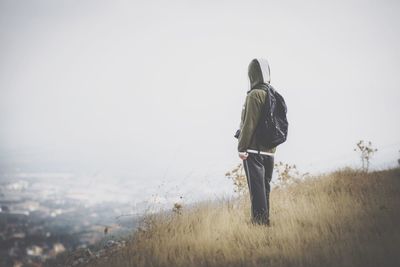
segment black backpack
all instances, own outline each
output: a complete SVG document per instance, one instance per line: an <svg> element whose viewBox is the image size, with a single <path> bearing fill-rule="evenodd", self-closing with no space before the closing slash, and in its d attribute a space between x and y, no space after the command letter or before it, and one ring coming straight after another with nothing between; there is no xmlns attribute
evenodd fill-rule
<svg viewBox="0 0 400 267"><path fill-rule="evenodd" d="M267 100L264 109L256 130L257 140L269 149L277 146L286 141L288 132L288 121L286 116L287 112L287 107L284 98L269 84L264 84L260 87L267 92Z"/></svg>

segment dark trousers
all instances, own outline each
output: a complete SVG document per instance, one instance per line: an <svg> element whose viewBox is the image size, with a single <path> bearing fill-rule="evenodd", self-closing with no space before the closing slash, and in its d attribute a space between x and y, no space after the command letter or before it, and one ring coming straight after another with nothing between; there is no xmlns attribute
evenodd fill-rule
<svg viewBox="0 0 400 267"><path fill-rule="evenodd" d="M260 224L269 224L269 205L270 183L271 182L274 164L274 156L250 153L249 154L246 160L243 160L243 164L248 184L251 202L252 222Z"/></svg>

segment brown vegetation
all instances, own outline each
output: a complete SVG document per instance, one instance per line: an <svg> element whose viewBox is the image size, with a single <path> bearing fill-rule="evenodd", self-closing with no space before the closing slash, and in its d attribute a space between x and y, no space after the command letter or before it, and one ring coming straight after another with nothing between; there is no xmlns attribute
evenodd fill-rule
<svg viewBox="0 0 400 267"><path fill-rule="evenodd" d="M250 216L248 196L236 199L227 199L214 202L205 202L189 207L182 208L178 212L150 215L145 218L141 227L127 245L118 252L105 259L101 259L91 262L90 266L272 266L400 266L399 248L400 244L400 168L368 173L349 169L344 169L319 177L311 177L303 181L273 190L271 194L271 227L252 225L249 220Z"/></svg>

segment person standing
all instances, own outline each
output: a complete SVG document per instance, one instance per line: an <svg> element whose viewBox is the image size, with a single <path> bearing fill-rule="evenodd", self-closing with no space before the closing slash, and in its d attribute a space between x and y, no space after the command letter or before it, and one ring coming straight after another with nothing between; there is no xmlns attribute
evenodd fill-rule
<svg viewBox="0 0 400 267"><path fill-rule="evenodd" d="M276 147L268 148L264 146L257 134L257 126L263 113L264 107L267 100L268 94L265 88L270 84L270 69L267 60L263 59L253 59L248 66L248 75L250 83L250 89L247 93L246 99L242 110L240 128L235 136L238 138L238 150L239 156L243 163L249 189L251 204L252 222L257 224L270 225L269 208L270 183L272 178L274 163L274 155L276 151Z"/></svg>

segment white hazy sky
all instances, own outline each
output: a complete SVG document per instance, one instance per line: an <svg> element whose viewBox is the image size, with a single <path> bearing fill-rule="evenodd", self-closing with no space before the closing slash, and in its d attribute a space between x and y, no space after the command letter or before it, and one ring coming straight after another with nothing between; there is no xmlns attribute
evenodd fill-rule
<svg viewBox="0 0 400 267"><path fill-rule="evenodd" d="M27 171L93 172L127 176L141 182L163 180L171 184L181 181L201 183L205 179L213 181L225 179L224 173L240 162L236 153L237 142L233 135L239 124L241 110L248 84L247 65L255 57L268 58L271 69L271 83L285 98L288 106L289 132L288 141L277 149L276 161L295 163L303 171L322 171L357 162L358 158L352 149L359 139L371 140L380 150L373 161L376 167L397 163L400 146L399 106L400 92L400 1L125 1L28 1L0 0L0 166L4 172Z"/></svg>

